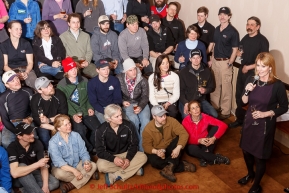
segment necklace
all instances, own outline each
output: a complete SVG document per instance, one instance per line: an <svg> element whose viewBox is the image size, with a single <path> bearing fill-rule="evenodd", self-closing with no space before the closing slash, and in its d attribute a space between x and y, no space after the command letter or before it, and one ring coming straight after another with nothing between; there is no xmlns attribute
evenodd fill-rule
<svg viewBox="0 0 289 193"><path fill-rule="evenodd" d="M264 82L261 86L258 79L257 85L260 87L262 87L266 85L267 83L268 82Z"/></svg>
<svg viewBox="0 0 289 193"><path fill-rule="evenodd" d="M200 116L198 116L197 120L193 120L195 119L192 117L192 121L195 122L195 123L200 121Z"/></svg>

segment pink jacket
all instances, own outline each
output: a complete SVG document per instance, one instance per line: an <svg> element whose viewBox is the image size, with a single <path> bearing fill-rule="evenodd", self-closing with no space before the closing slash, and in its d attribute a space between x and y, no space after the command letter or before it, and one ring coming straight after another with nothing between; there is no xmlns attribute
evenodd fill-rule
<svg viewBox="0 0 289 193"><path fill-rule="evenodd" d="M218 139L224 134L228 126L223 122L215 118L210 116L203 113L201 115L201 119L198 124L195 124L192 120L190 115L186 116L183 121L182 124L187 131L189 135L189 138L187 144L198 144L198 139L207 137L208 133L208 129L207 131L208 126L218 126L218 129L214 136Z"/></svg>

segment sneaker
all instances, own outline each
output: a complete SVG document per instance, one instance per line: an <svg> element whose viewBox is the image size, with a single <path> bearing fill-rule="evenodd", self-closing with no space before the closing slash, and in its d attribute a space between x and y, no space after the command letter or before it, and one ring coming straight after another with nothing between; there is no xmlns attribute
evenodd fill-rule
<svg viewBox="0 0 289 193"><path fill-rule="evenodd" d="M121 177L119 176L117 176L113 173L105 173L105 182L108 187L109 187L114 183L116 183L114 182L121 179Z"/></svg>
<svg viewBox="0 0 289 193"><path fill-rule="evenodd" d="M200 161L200 166L202 167L206 167L207 166L207 162L203 159L198 160Z"/></svg>
<svg viewBox="0 0 289 193"><path fill-rule="evenodd" d="M160 172L161 175L165 178L172 182L176 182L176 178L173 172L173 167L175 166L171 163L168 164L168 165L163 168Z"/></svg>
<svg viewBox="0 0 289 193"><path fill-rule="evenodd" d="M184 170L188 172L195 172L196 170L196 169L195 165L184 160L182 161L184 165Z"/></svg>
<svg viewBox="0 0 289 193"><path fill-rule="evenodd" d="M144 172L143 168L141 168L137 171L136 175L141 176L145 175L144 174Z"/></svg>
<svg viewBox="0 0 289 193"><path fill-rule="evenodd" d="M229 165L230 163L230 159L226 157L221 155L222 154L216 154L217 158L214 160L214 164L222 164Z"/></svg>
<svg viewBox="0 0 289 193"><path fill-rule="evenodd" d="M68 182L69 183L62 182L60 185L60 192L63 193L67 193L72 190L76 188L72 183Z"/></svg>

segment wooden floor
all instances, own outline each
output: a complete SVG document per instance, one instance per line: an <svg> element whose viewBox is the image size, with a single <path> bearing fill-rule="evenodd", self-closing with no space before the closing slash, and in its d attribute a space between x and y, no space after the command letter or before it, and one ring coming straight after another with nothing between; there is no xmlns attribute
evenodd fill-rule
<svg viewBox="0 0 289 193"><path fill-rule="evenodd" d="M204 167L200 167L198 160L185 154L182 158L197 165L197 171L194 173L185 172L176 174L177 179L177 183L172 183L160 176L159 171L153 168L147 163L144 167L144 176L134 176L126 181L125 182L119 181L116 182L112 188L106 188L105 183L104 174L100 174L100 181L90 180L85 186L78 190L71 191L71 193L85 193L89 192L110 193L118 192L127 193L132 193L136 192L141 193L156 192L162 190L168 193L188 192L197 193L247 193L249 190L251 185L250 183L244 186L242 186L237 183L238 179L246 175L247 173L241 150L239 147L240 133L240 128L229 129L218 143L216 153L220 153L230 158L232 163L229 165L216 165ZM283 192L284 187L289 186L289 157L285 153L289 154L289 149L275 142L275 143L284 153L282 153L278 147L274 146L271 158L267 164L267 170L262 180L261 185L263 188L263 193L279 193ZM234 117L230 117L226 122L229 123L233 121ZM59 190L51 192L54 193L59 192Z"/></svg>

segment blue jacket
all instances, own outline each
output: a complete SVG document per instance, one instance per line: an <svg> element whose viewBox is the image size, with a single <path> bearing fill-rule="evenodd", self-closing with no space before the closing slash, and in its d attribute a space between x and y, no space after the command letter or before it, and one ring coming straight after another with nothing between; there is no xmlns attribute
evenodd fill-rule
<svg viewBox="0 0 289 193"><path fill-rule="evenodd" d="M89 101L93 108L100 113L104 114L104 109L107 105L112 104L116 104L121 105L122 103L122 98L120 82L119 82L118 78L117 78L113 76L109 76L108 80L105 84L100 81L98 76L94 77L94 78L90 79L87 86L88 94Z"/></svg>
<svg viewBox="0 0 289 193"><path fill-rule="evenodd" d="M37 1L32 0L28 0L27 8L25 5L21 0L16 0L11 6L9 10L9 18L8 22L15 20L21 22L22 28L22 37L27 37L25 38L33 39L34 35L34 31L38 22L41 20L40 11L39 5L38 5ZM31 23L28 24L24 23L24 19L28 17L28 15L29 13L32 19Z"/></svg>
<svg viewBox="0 0 289 193"><path fill-rule="evenodd" d="M52 162L52 163L55 167L60 168L63 166L68 165L75 168L76 168L81 159L83 161L90 160L90 156L85 146L85 143L81 137L77 132L71 131L70 135L69 133L68 143L67 144L61 136L59 132L57 132L51 139L50 138L48 151L49 151Z"/></svg>
<svg viewBox="0 0 289 193"><path fill-rule="evenodd" d="M10 168L9 164L8 155L6 151L3 147L0 146L0 187L3 187L7 192L11 192L11 188L12 184L10 173Z"/></svg>

